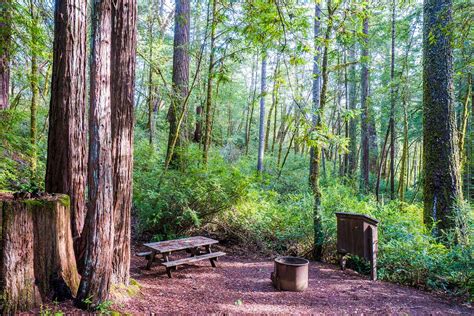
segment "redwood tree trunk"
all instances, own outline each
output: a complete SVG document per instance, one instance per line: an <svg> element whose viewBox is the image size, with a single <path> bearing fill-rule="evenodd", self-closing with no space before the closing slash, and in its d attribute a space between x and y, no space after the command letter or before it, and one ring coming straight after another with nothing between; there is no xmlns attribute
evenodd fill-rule
<svg viewBox="0 0 474 316"><path fill-rule="evenodd" d="M86 42L87 22L86 18L87 6L87 1L81 0L59 1L55 8L55 29L51 99L49 113L49 128L45 186L47 192L68 194L71 199L71 227L77 256L80 252L78 247L86 213L85 198L87 163L87 128L85 115L86 109L86 89Z"/></svg>
<svg viewBox="0 0 474 316"><path fill-rule="evenodd" d="M464 222L459 218L458 203L462 198L462 193L459 168L458 146L454 108L453 63L452 32L446 31L452 29L452 0L424 0L423 46L423 156L424 178L424 219L427 224L437 223L436 235L441 236L441 231L447 231L456 228L462 228Z"/></svg>
<svg viewBox="0 0 474 316"><path fill-rule="evenodd" d="M7 109L9 106L9 83L10 79L9 58L10 34L11 28L9 24L10 18L9 10L10 0L0 0L0 110Z"/></svg>
<svg viewBox="0 0 474 316"><path fill-rule="evenodd" d="M84 231L85 253L84 268L81 281L76 300L76 305L83 308L94 308L108 298L112 268L112 259L114 240L113 194L112 171L111 112L111 77L110 73L111 67L111 5L111 0L95 0L93 8L92 29L92 55L91 59L90 84L89 146L88 183L88 208Z"/></svg>
<svg viewBox="0 0 474 316"><path fill-rule="evenodd" d="M112 279L112 283L129 285L130 257L130 245L132 190L133 153L133 116L136 49L136 27L137 5L136 0L116 0L113 6L112 13L113 30L112 37L112 54L111 66L113 70L111 88L113 92L111 108L112 118L112 143L114 210L114 225L115 229Z"/></svg>
<svg viewBox="0 0 474 316"><path fill-rule="evenodd" d="M169 130L169 135L165 167L171 166L176 167L180 165L179 158L184 139L184 133L180 130L179 126L185 126L184 121L181 125L179 122L182 112L186 110L184 102L188 93L189 77L189 61L190 63L189 48L190 20L190 0L176 0L174 38L173 63L172 81L173 89L173 96L170 108L168 114L168 120L170 125Z"/></svg>

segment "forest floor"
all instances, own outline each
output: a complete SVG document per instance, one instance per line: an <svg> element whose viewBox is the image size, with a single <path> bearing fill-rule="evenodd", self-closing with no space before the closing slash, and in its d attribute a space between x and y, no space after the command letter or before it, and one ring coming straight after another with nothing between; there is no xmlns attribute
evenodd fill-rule
<svg viewBox="0 0 474 316"><path fill-rule="evenodd" d="M281 292L274 289L269 279L273 266L272 260L261 255L243 256L244 250L221 248L229 254L219 260L217 268L211 268L209 261L201 261L195 264L180 266L171 279L167 277L164 267L155 264L149 271L144 269L146 262L144 258L132 257L131 277L140 284L140 289L134 297L111 306L111 310L129 314L234 314L248 313L257 314L400 314L419 315L474 314L474 309L437 295L412 288L381 281L373 281L350 270L341 271L337 266L333 265L311 262L309 270L309 288L304 292ZM67 313L80 312L72 306L70 301L55 307Z"/></svg>

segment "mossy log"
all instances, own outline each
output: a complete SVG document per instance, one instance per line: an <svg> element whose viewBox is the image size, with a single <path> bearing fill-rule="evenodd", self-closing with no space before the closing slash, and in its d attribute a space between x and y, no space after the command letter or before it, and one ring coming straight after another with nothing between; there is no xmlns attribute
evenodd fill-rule
<svg viewBox="0 0 474 316"><path fill-rule="evenodd" d="M38 306L48 299L60 301L75 296L80 280L75 261L70 223L69 197L65 195L49 195L36 198L16 198L8 194L1 194L0 200L0 313L4 314L28 310Z"/></svg>

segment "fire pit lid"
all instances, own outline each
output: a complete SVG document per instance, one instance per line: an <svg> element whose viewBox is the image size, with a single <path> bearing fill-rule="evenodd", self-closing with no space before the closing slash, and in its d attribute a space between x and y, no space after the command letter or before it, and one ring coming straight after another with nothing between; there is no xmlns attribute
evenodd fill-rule
<svg viewBox="0 0 474 316"><path fill-rule="evenodd" d="M286 265L295 266L302 266L310 264L308 263L310 262L306 259L298 257L287 256L283 256L275 259L275 262Z"/></svg>

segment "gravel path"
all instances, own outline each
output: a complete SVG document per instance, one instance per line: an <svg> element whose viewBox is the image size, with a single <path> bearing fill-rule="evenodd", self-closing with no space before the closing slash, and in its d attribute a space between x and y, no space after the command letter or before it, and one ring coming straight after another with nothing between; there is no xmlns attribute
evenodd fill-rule
<svg viewBox="0 0 474 316"><path fill-rule="evenodd" d="M142 269L146 261L141 258L132 258L132 277L142 285L141 293L133 299L121 304L119 310L134 314L144 314L152 312L160 314L235 314L248 313L271 314L402 314L418 315L435 314L439 315L454 314L474 314L474 310L428 293L411 288L380 281L373 282L350 270L340 271L337 266L315 263L310 263L309 288L304 293L282 292L274 290L269 279L270 273L274 268L271 260L230 255L220 259L217 269L212 268L207 260L192 265L182 266L174 274L173 280L168 278L163 267L156 265L149 271Z"/></svg>
<svg viewBox="0 0 474 316"><path fill-rule="evenodd" d="M272 260L261 257L251 258L233 254L228 250L229 254L219 260L217 268L211 268L209 261L202 261L195 264L182 266L174 273L172 280L167 277L164 267L155 264L150 270L145 270L146 260L133 256L131 264L131 277L140 283L140 290L131 298L112 305L111 310L130 315L147 315L154 313L159 315L220 314L273 314L288 315L315 314L344 315L348 314L419 315L474 315L474 309L427 292L386 282L373 281L350 270L340 271L337 266L311 262L309 272L309 288L303 293L276 291L271 284L269 277L273 267ZM48 312L60 311L67 315L85 313L73 307L72 300L56 305L48 304L39 309L29 311L36 314Z"/></svg>

